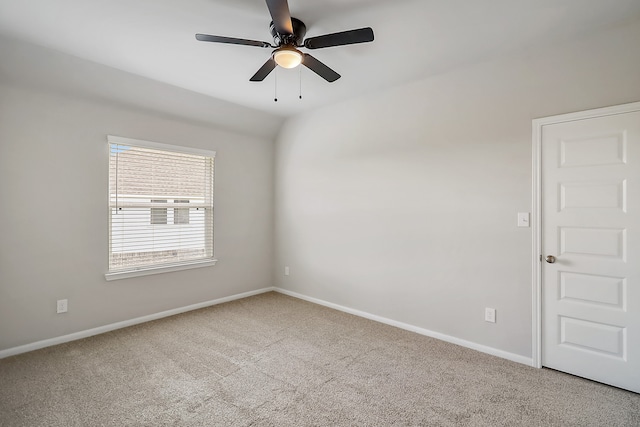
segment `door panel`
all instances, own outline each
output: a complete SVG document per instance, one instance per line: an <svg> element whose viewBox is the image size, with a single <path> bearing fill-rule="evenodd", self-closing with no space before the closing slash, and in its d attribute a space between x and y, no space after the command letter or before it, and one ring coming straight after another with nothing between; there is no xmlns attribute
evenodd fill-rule
<svg viewBox="0 0 640 427"><path fill-rule="evenodd" d="M601 181L599 182L566 182L560 184L560 212L566 209L579 208L588 208L613 209L625 211L626 189L626 181L614 182L616 181L606 182Z"/></svg>
<svg viewBox="0 0 640 427"><path fill-rule="evenodd" d="M559 301L567 300L604 306L608 308L626 309L626 279L624 278L606 276L591 274L583 274L560 271L559 296Z"/></svg>
<svg viewBox="0 0 640 427"><path fill-rule="evenodd" d="M556 263L542 263L542 362L545 366L630 390L640 392L640 111L542 126L542 255L555 255Z"/></svg>
<svg viewBox="0 0 640 427"><path fill-rule="evenodd" d="M559 227L560 233L560 247L558 253L561 255L588 255L596 257L609 257L619 259L624 259L626 254L626 248L625 241L626 229L610 229L591 227Z"/></svg>

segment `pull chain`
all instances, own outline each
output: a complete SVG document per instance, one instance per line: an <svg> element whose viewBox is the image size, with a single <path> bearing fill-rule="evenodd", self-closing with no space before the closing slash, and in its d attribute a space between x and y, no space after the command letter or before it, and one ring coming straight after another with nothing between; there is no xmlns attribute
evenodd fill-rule
<svg viewBox="0 0 640 427"><path fill-rule="evenodd" d="M302 67L300 66L298 66L299 70L299 98L301 101L302 97Z"/></svg>
<svg viewBox="0 0 640 427"><path fill-rule="evenodd" d="M278 73L277 66L274 72L274 102L278 102L278 98L277 94L278 88ZM302 92L302 67L299 67L299 99L301 100L303 99Z"/></svg>
<svg viewBox="0 0 640 427"><path fill-rule="evenodd" d="M277 66L274 73L274 102L276 102L278 101L277 94L277 75L278 73Z"/></svg>

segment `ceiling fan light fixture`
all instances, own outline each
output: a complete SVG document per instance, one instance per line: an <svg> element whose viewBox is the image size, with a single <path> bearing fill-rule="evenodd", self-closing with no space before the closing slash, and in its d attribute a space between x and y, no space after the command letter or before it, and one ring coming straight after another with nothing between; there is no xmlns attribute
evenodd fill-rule
<svg viewBox="0 0 640 427"><path fill-rule="evenodd" d="M296 67L300 65L303 57L301 52L296 49L292 47L282 47L273 52L273 58L277 65L284 68L291 69Z"/></svg>

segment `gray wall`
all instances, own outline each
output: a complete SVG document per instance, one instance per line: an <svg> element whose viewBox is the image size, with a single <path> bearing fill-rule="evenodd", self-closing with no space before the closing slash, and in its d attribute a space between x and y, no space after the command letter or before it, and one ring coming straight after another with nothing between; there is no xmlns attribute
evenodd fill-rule
<svg viewBox="0 0 640 427"><path fill-rule="evenodd" d="M0 126L0 350L272 285L527 357L531 351L531 230L515 228L516 212L531 210L531 118L640 100L640 23L636 22L573 42L488 62L288 119L274 148L270 137L273 127L261 138L253 125L245 132L202 123L208 116L239 129L238 108L208 103L197 96L142 83L70 58L44 58L61 77L80 67L79 77L107 75L76 86L73 77L51 87L46 74L29 75L25 85L21 70L35 70L43 55L16 49L19 66L0 66ZM221 262L213 267L110 282L103 277L107 267L107 134L216 150L216 252ZM125 87L147 93L142 100L156 99L168 104L206 106L194 120L174 118L183 108L174 108L166 114L145 111L146 100L131 108L124 105L141 94L119 94L117 105L103 100L110 86L92 92L86 87L125 79ZM488 324L482 320L485 306L498 309L498 324ZM69 298L69 313L55 315L55 300ZM283 265L291 266L291 276L283 277ZM271 124L271 117L256 115L258 119Z"/></svg>
<svg viewBox="0 0 640 427"><path fill-rule="evenodd" d="M0 350L184 306L266 287L272 285L273 209L273 141L176 119L163 115L90 100L64 96L33 88L4 84L0 88ZM213 150L217 151L215 205L215 248L219 263L213 267L107 282L103 275L107 269L108 252L107 165L108 159L107 134ZM69 312L60 316L55 313L57 299L69 299Z"/></svg>
<svg viewBox="0 0 640 427"><path fill-rule="evenodd" d="M531 229L515 227L517 211L531 211L531 120L535 118L640 100L640 23L636 22L563 45L527 52L474 66L308 113L287 121L276 143L276 238L277 256L275 285L302 294L522 356L531 357ZM485 307L497 308L497 324L483 321ZM284 265L290 266L290 276L283 276Z"/></svg>

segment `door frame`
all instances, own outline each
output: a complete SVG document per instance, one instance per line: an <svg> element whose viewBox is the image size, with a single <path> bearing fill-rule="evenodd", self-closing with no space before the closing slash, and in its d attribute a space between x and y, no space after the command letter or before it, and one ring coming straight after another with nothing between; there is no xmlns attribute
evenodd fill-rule
<svg viewBox="0 0 640 427"><path fill-rule="evenodd" d="M542 255L542 197L541 179L542 175L542 131L544 126L554 124L640 111L640 101L626 104L540 118L532 120L532 224L532 336L532 367L542 368Z"/></svg>

